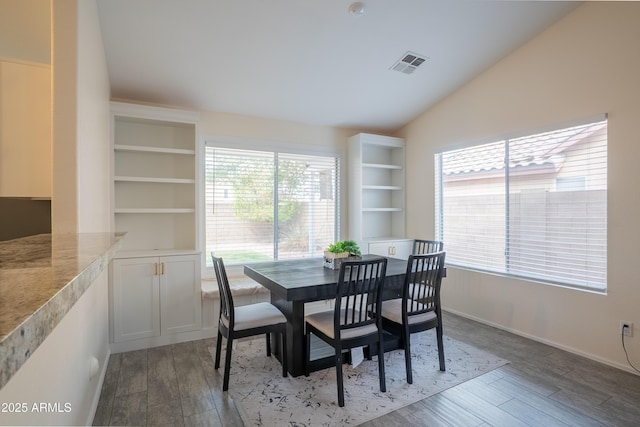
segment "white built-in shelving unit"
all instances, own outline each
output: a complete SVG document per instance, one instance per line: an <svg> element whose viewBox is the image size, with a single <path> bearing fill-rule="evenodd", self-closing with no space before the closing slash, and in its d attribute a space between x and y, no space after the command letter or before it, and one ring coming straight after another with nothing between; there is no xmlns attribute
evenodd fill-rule
<svg viewBox="0 0 640 427"><path fill-rule="evenodd" d="M114 102L112 106L113 134L113 201L114 227L116 231L127 231L127 235L121 255L126 256L126 251L149 251L151 255L158 250L173 252L195 251L197 246L197 188L196 173L197 163L196 141L198 113Z"/></svg>
<svg viewBox="0 0 640 427"><path fill-rule="evenodd" d="M362 133L349 138L348 145L349 169L349 237L356 241L365 252L401 258L407 258L411 251L412 240L405 238L405 139Z"/></svg>
<svg viewBox="0 0 640 427"><path fill-rule="evenodd" d="M112 195L113 227L115 231L127 233L122 246L111 266L110 295L110 318L112 351L126 351L188 340L201 329L201 303L200 258L197 235L198 219L198 171L197 133L198 113L189 111L116 102L111 102L112 135Z"/></svg>

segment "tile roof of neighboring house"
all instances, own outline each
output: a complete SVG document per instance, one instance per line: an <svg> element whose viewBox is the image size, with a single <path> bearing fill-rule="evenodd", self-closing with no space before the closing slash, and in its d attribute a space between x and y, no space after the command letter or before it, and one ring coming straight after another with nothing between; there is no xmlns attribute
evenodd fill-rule
<svg viewBox="0 0 640 427"><path fill-rule="evenodd" d="M568 148L590 136L597 131L606 126L606 121L573 127L557 131L547 132L509 140L509 148L510 168L540 166L552 167L556 170L563 164L565 157L564 153ZM505 140L468 148L443 153L442 157L443 171L444 175L452 176L504 170L505 166Z"/></svg>

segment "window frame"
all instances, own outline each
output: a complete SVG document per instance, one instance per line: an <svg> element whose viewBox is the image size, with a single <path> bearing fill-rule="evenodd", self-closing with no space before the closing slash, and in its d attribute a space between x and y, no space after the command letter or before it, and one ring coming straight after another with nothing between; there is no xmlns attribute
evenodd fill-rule
<svg viewBox="0 0 640 427"><path fill-rule="evenodd" d="M606 231L604 270L605 275L603 288L564 281L557 277L547 279L537 276L510 272L509 259L510 225L510 176L509 156L510 141L522 138L526 138L545 133L564 130L569 128L606 122L606 137L605 154L606 168L605 181L606 185L604 190L608 193L609 189L608 177L609 157L609 128L608 115L606 114L579 121L557 125L540 130L500 136L464 145L444 148L434 154L434 234L437 239L444 240L444 223L443 158L442 154L453 151L469 149L497 142L503 142L505 147L505 166L503 174L504 182L504 209L505 255L503 261L504 267L501 272L493 269L484 269L480 266L460 264L448 261L449 265L461 269L517 279L548 285L606 295L608 290L608 232ZM608 231L608 205L606 201L605 228ZM556 192L567 190L556 190ZM586 178L582 176L585 182Z"/></svg>
<svg viewBox="0 0 640 427"><path fill-rule="evenodd" d="M299 155L336 157L338 164L337 179L338 183L335 219L335 229L336 239L340 238L343 219L342 207L345 201L345 174L344 162L345 156L343 150L330 145L324 146L309 144L302 145L298 143L241 137L235 137L201 134L198 149L199 154L198 177L199 186L198 193L198 245L202 253L201 260L201 275L203 279L213 279L215 276L213 267L207 267L206 259L211 256L206 251L206 179L205 174L206 150L207 146L218 148L256 151L260 151L275 154L279 153ZM225 265L229 276L238 276L243 274L243 264Z"/></svg>

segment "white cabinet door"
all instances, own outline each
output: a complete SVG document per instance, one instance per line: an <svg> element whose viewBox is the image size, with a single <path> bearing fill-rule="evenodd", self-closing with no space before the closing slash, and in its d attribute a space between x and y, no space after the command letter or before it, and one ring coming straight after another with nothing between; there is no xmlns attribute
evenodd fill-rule
<svg viewBox="0 0 640 427"><path fill-rule="evenodd" d="M157 257L117 259L113 260L113 312L114 342L119 342L143 338L155 337L160 335L160 298L159 285L160 277L157 273L159 266Z"/></svg>
<svg viewBox="0 0 640 427"><path fill-rule="evenodd" d="M200 255L186 255L183 256L160 257L161 279L161 324L162 334L172 334L196 330L201 328L201 287L199 277L200 268L199 263Z"/></svg>
<svg viewBox="0 0 640 427"><path fill-rule="evenodd" d="M199 254L170 256L122 258L113 260L113 276L112 280L113 294L113 340L117 342L163 336L201 329L201 304L200 259Z"/></svg>
<svg viewBox="0 0 640 427"><path fill-rule="evenodd" d="M413 245L413 240L391 240L387 241L372 242L368 244L368 253L378 255L401 259L408 259L409 255L411 254Z"/></svg>

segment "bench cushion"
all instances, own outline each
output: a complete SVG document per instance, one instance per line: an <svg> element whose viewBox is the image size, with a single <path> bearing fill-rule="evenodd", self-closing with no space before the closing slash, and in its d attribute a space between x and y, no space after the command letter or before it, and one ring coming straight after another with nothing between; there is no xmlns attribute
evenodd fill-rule
<svg viewBox="0 0 640 427"><path fill-rule="evenodd" d="M269 290L246 276L229 277L230 286L232 294L235 297L257 295L255 294L269 293ZM204 298L220 299L218 284L214 279L203 279L201 287L203 299Z"/></svg>

